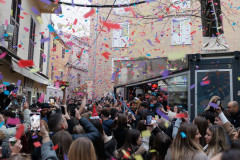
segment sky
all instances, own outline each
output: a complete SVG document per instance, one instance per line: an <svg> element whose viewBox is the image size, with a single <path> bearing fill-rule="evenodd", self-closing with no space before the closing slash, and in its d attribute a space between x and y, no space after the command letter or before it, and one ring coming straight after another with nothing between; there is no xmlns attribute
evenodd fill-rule
<svg viewBox="0 0 240 160"><path fill-rule="evenodd" d="M71 34L78 37L89 36L90 34L90 18L85 19L83 16L85 13L89 12L91 8L67 6L68 5L61 5L62 7L62 13L61 15L57 15L53 14L52 16L52 20L55 25L54 28L55 30L60 31ZM92 4L87 0L74 0L74 4L78 4L76 3L83 4ZM67 2L72 3L72 0L60 0L63 2ZM74 21L76 22L77 21L76 25L73 25Z"/></svg>

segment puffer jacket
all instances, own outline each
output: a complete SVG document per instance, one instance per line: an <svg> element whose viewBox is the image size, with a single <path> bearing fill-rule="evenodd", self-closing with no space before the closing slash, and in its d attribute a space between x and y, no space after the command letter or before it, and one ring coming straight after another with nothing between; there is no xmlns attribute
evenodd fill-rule
<svg viewBox="0 0 240 160"><path fill-rule="evenodd" d="M8 158L10 156L11 152L10 148L9 147L9 140L10 138L15 136L16 132L16 127L7 128L5 124L0 128L0 132L1 130L5 135L6 136L4 140L3 138L2 149L2 157L4 158ZM23 122L25 133L27 132L29 127L30 127L30 115L31 111L29 109L25 109L23 113L24 115L24 122Z"/></svg>

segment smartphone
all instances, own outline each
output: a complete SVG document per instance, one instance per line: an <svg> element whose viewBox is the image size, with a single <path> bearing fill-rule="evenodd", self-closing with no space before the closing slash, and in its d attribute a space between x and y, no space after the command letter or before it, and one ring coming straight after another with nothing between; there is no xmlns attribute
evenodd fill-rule
<svg viewBox="0 0 240 160"><path fill-rule="evenodd" d="M40 131L40 122L41 116L39 112L33 112L35 113L31 113L30 116L31 127L31 131L34 132Z"/></svg>
<svg viewBox="0 0 240 160"><path fill-rule="evenodd" d="M151 124L152 118L152 116L150 115L147 116L146 125L147 125Z"/></svg>
<svg viewBox="0 0 240 160"><path fill-rule="evenodd" d="M65 114L65 108L66 107L62 106L61 107L62 114L66 115Z"/></svg>
<svg viewBox="0 0 240 160"><path fill-rule="evenodd" d="M219 100L217 100L217 104L220 105L221 103L221 101Z"/></svg>
<svg viewBox="0 0 240 160"><path fill-rule="evenodd" d="M55 104L54 99L50 99L50 104L54 104L54 102Z"/></svg>

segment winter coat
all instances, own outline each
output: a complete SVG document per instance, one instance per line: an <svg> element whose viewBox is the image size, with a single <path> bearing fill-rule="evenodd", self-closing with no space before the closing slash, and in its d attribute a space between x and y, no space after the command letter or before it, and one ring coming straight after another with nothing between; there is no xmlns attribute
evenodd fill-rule
<svg viewBox="0 0 240 160"><path fill-rule="evenodd" d="M100 137L99 131L95 128L93 124L85 118L81 118L79 121L80 124L83 128L86 133L87 134L72 134L72 136L73 140L74 140L80 137L86 137L90 139L93 143Z"/></svg>
<svg viewBox="0 0 240 160"><path fill-rule="evenodd" d="M128 132L128 129L124 128L120 128L118 127L114 129L113 128L113 133L114 137L117 142L117 149L121 148L124 144L125 142L126 136Z"/></svg>
<svg viewBox="0 0 240 160"><path fill-rule="evenodd" d="M104 138L104 143L105 157L106 160L111 160L112 158L113 157L114 157L115 146L115 142L112 136L110 136L104 135L103 140Z"/></svg>
<svg viewBox="0 0 240 160"><path fill-rule="evenodd" d="M228 118L231 124L234 124L232 125L236 128L240 127L240 109L236 114L232 115L231 114Z"/></svg>
<svg viewBox="0 0 240 160"><path fill-rule="evenodd" d="M16 127L7 128L5 124L0 128L0 132L1 130L5 135L6 136L3 140L2 147L2 157L5 158L9 157L11 153L11 151L9 147L9 140L10 138L15 136L16 134ZM29 127L30 127L30 115L31 111L29 109L25 109L23 113L24 115L24 122L23 122L25 134L27 132Z"/></svg>
<svg viewBox="0 0 240 160"><path fill-rule="evenodd" d="M58 160L56 153L53 149L54 146L51 140L50 141L43 143L41 147L41 152L42 160Z"/></svg>
<svg viewBox="0 0 240 160"><path fill-rule="evenodd" d="M102 123L104 131L107 136L111 136L112 127L111 129L111 127L114 121L111 119L103 121L103 123Z"/></svg>

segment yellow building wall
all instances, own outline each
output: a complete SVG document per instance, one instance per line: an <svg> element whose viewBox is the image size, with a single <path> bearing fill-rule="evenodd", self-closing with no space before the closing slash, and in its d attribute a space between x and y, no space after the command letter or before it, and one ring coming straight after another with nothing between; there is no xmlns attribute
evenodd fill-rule
<svg viewBox="0 0 240 160"><path fill-rule="evenodd" d="M166 8L171 4L169 0L167 0L161 3L159 1L137 5L132 7L138 17L139 18L133 17L132 12L125 16L118 16L114 14L114 8L108 16L109 11L110 12L111 8L99 8L96 14L90 17L91 23L90 37L91 41L91 47L89 53L89 64L88 68L89 72L89 81L93 81L92 89L95 95L96 96L100 96L105 92L112 92L114 84L111 80L112 72L112 58L128 57L128 59L134 59L140 57L154 58L161 57L182 57L186 54L203 53L202 46L203 37L202 36L200 4L198 1L191 1L191 9L183 9L178 12L171 7L167 13ZM240 50L240 48L238 44L240 32L238 25L240 10L236 10L240 5L240 1L232 1L231 9L228 0L222 0L223 24L225 37L230 51ZM171 45L172 22L172 18L180 18L184 17L188 14L191 19L191 32L196 31L192 36L191 45L183 45L175 46ZM104 25L100 22L105 20L108 17L107 22L112 23L119 23L129 21L129 47L123 48L112 48L112 43L113 29L108 30L105 26L102 31L99 35L100 28ZM105 52L109 52L111 54L108 59L101 55ZM98 0L98 4L103 4L106 0ZM113 1L108 1L104 4L112 5ZM163 15L163 21L158 21L160 15ZM99 34L95 44L94 42L98 34ZM157 37L160 43L156 42ZM141 18L140 14L146 18ZM92 4L97 3L94 0ZM148 41L152 41L150 45ZM105 44L106 44L110 47L108 48Z"/></svg>

